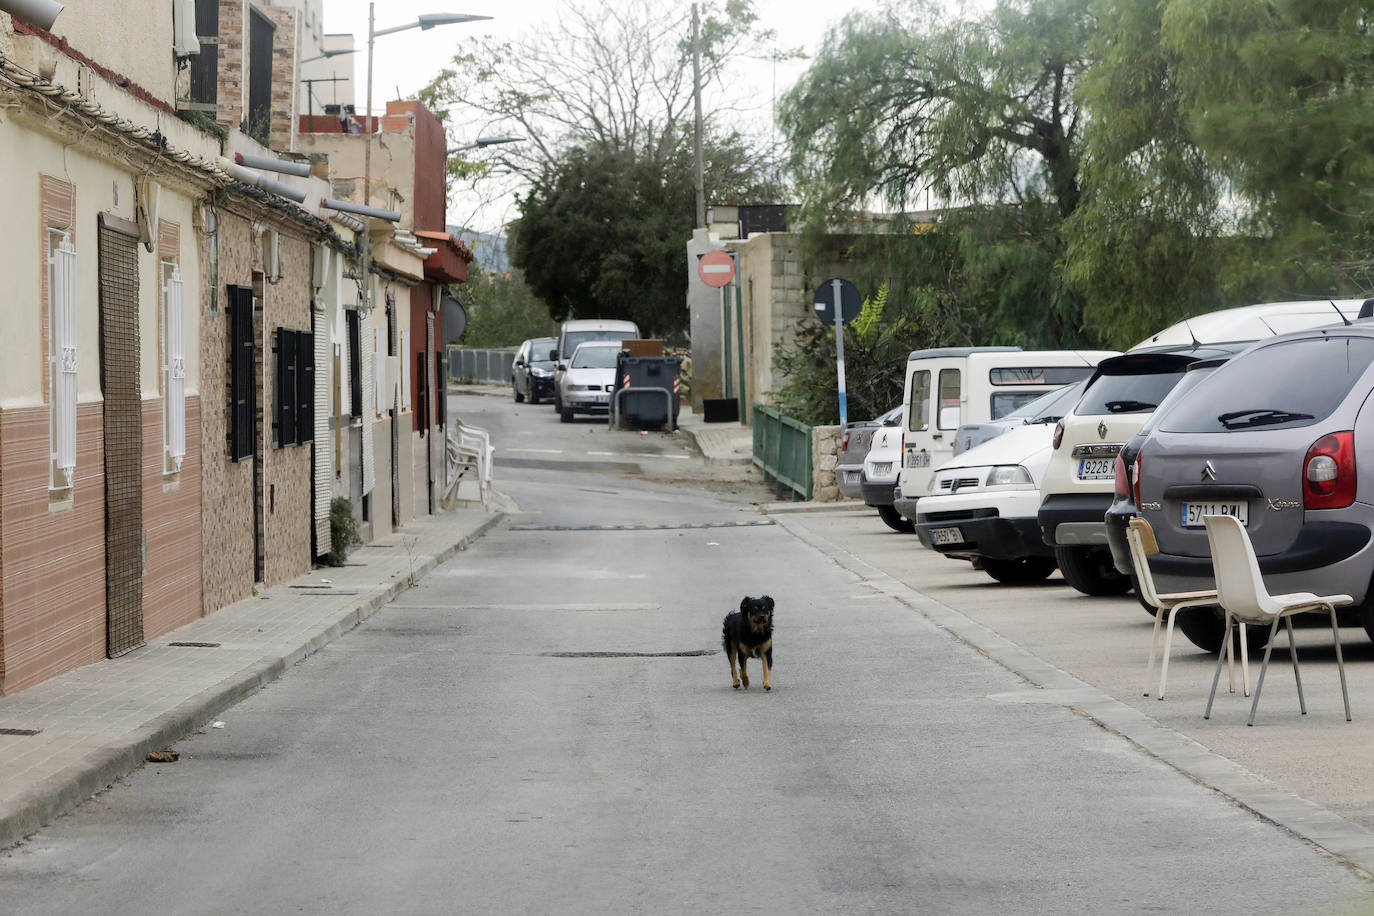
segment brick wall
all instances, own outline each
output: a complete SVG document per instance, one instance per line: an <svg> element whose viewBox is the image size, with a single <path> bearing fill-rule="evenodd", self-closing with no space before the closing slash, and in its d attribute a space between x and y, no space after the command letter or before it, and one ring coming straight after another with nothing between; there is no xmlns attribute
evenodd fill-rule
<svg viewBox="0 0 1374 916"><path fill-rule="evenodd" d="M294 149L296 92L295 68L299 39L298 16L295 8L284 6L271 6L258 8L276 26L273 43L271 107L269 146L280 151Z"/></svg>
<svg viewBox="0 0 1374 916"><path fill-rule="evenodd" d="M201 474L199 397L186 397L186 454L178 474L167 476L163 474L162 400L148 399L143 400L143 519L146 538L147 567L143 575L143 630L148 640L186 624L202 616L202 570Z"/></svg>
<svg viewBox="0 0 1374 916"><path fill-rule="evenodd" d="M245 117L246 52L245 21L247 6L245 0L219 0L219 53L217 77L218 107L215 120L231 129L236 129Z"/></svg>

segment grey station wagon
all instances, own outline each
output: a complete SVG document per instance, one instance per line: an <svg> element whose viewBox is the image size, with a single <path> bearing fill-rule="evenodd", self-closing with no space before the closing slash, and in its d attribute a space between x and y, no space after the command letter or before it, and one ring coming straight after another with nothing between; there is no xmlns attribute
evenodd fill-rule
<svg viewBox="0 0 1374 916"><path fill-rule="evenodd" d="M1150 564L1161 593L1208 588L1214 576L1202 517L1211 514L1233 515L1246 525L1268 588L1274 594L1301 591L1350 594L1356 602L1342 618L1345 624L1362 624L1374 638L1374 595L1370 589L1374 570L1374 398L1374 324L1361 324L1297 332L1257 343L1215 371L1163 417L1138 454L1133 479L1139 513L1153 525L1161 551ZM1209 626L1187 633L1195 644L1215 652L1223 643L1220 612Z"/></svg>

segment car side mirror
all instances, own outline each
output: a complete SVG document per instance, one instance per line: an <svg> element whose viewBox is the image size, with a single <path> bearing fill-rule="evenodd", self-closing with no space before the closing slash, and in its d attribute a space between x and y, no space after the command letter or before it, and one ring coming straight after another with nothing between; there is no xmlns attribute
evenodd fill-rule
<svg viewBox="0 0 1374 916"><path fill-rule="evenodd" d="M522 367L526 365L526 361L522 359L518 359L514 364L518 367Z"/></svg>
<svg viewBox="0 0 1374 916"><path fill-rule="evenodd" d="M557 364L556 369L560 371L566 371L567 367L566 363L561 362Z"/></svg>

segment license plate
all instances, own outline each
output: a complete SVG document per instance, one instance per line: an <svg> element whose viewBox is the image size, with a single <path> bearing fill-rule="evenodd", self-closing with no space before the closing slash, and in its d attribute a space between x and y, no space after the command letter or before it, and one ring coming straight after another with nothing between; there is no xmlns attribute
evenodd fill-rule
<svg viewBox="0 0 1374 916"><path fill-rule="evenodd" d="M961 531L958 527L943 527L931 529L931 535L932 543L938 545L946 545L962 543L963 539Z"/></svg>
<svg viewBox="0 0 1374 916"><path fill-rule="evenodd" d="M1090 458L1080 460L1077 476L1081 480L1095 480L1112 479L1114 475L1115 458Z"/></svg>
<svg viewBox="0 0 1374 916"><path fill-rule="evenodd" d="M875 462L871 465L874 476L883 476L891 474L893 467L893 462Z"/></svg>
<svg viewBox="0 0 1374 916"><path fill-rule="evenodd" d="M906 467L911 469L922 468L926 468L930 466L930 455L926 452L913 452L906 455Z"/></svg>
<svg viewBox="0 0 1374 916"><path fill-rule="evenodd" d="M608 403L608 397L605 395L596 395L594 398L594 402L600 404L604 404Z"/></svg>
<svg viewBox="0 0 1374 916"><path fill-rule="evenodd" d="M1236 502L1185 502L1181 504L1181 522L1183 527L1194 528L1204 527L1203 517L1209 515L1221 515L1234 517L1244 525L1248 525L1248 502L1244 501Z"/></svg>
<svg viewBox="0 0 1374 916"><path fill-rule="evenodd" d="M844 480L846 484L855 484L859 483L860 477L860 472L856 471L844 471Z"/></svg>

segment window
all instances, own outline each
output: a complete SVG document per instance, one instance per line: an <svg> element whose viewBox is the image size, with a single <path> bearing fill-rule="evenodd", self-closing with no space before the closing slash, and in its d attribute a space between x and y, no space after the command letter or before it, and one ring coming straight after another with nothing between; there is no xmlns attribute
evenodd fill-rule
<svg viewBox="0 0 1374 916"><path fill-rule="evenodd" d="M929 429L929 410L931 375L930 370L921 370L913 374L911 390L911 396L908 415L909 419L908 427L910 431L923 431Z"/></svg>
<svg viewBox="0 0 1374 916"><path fill-rule="evenodd" d="M172 261L162 261L163 350L163 394L164 474L174 474L179 472L186 453L185 430L185 358L183 320L184 287L178 263Z"/></svg>
<svg viewBox="0 0 1374 916"><path fill-rule="evenodd" d="M314 438L314 362L313 333L279 327L276 332L275 421L278 448L310 443Z"/></svg>
<svg viewBox="0 0 1374 916"><path fill-rule="evenodd" d="M362 383L363 363L362 358L360 316L356 309L346 310L349 376L349 415L361 419L363 411Z"/></svg>
<svg viewBox="0 0 1374 916"><path fill-rule="evenodd" d="M230 362L229 421L227 433L232 461L237 462L254 456L256 397L254 370L254 298L252 288L232 285L228 287L229 299L228 318L230 322Z"/></svg>
<svg viewBox="0 0 1374 916"><path fill-rule="evenodd" d="M410 364L411 360L410 347L410 330L403 327L400 331L400 349L399 356L401 365L399 369L398 378L400 389L400 406L403 411L411 407L410 394Z"/></svg>
<svg viewBox="0 0 1374 916"><path fill-rule="evenodd" d="M273 47L275 27L270 21L256 10L252 10L249 17L248 102L245 132L266 146L269 142L271 127L272 78Z"/></svg>
<svg viewBox="0 0 1374 916"><path fill-rule="evenodd" d="M214 118L213 107L217 102L218 91L218 70L219 0L195 0L195 18L196 34L200 41L200 51L190 62L190 84L189 97L192 102L210 107L210 116Z"/></svg>
<svg viewBox="0 0 1374 916"><path fill-rule="evenodd" d="M937 417L937 424L940 429L954 429L959 426L960 402L961 397L960 370L956 368L940 370L939 383L939 409Z"/></svg>
<svg viewBox="0 0 1374 916"><path fill-rule="evenodd" d="M1093 374L1094 366L1048 366L1002 367L989 369L989 383L995 386L1006 385L1024 385L1035 384L1051 386L1061 386L1081 380Z"/></svg>
<svg viewBox="0 0 1374 916"><path fill-rule="evenodd" d="M48 356L50 403L50 491L69 491L73 486L76 461L77 343L76 254L70 231L47 229L46 233L49 346Z"/></svg>

